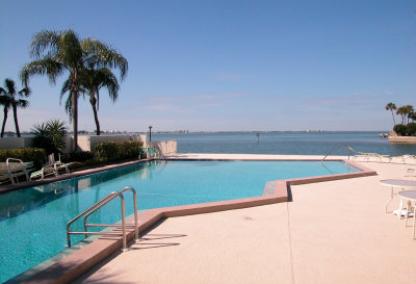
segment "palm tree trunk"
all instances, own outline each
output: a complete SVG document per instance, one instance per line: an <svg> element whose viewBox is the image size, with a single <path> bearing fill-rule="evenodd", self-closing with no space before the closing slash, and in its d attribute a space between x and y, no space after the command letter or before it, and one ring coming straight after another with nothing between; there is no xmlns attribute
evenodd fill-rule
<svg viewBox="0 0 416 284"><path fill-rule="evenodd" d="M19 126L17 112L17 106L15 105L13 105L13 113L15 126L16 132L17 137L21 137Z"/></svg>
<svg viewBox="0 0 416 284"><path fill-rule="evenodd" d="M8 115L8 110L5 106L4 108L3 121L2 125L1 134L1 138L3 138L4 137L5 127Z"/></svg>
<svg viewBox="0 0 416 284"><path fill-rule="evenodd" d="M391 110L393 120L394 126L396 125L395 118L393 110Z"/></svg>
<svg viewBox="0 0 416 284"><path fill-rule="evenodd" d="M78 99L78 95L77 93L73 93L72 96L72 114L73 132L73 140L74 138L73 145L73 150L75 153L78 149L78 102L77 97Z"/></svg>
<svg viewBox="0 0 416 284"><path fill-rule="evenodd" d="M71 101L72 109L72 113L73 133L73 140L74 138L73 145L73 150L75 153L78 149L78 93L77 76L77 72L75 71L73 75L72 82L71 91L72 95L71 97L72 103Z"/></svg>
<svg viewBox="0 0 416 284"><path fill-rule="evenodd" d="M91 104L94 116L94 118L96 126L96 135L98 135L98 137L101 133L100 129L100 125L98 117L97 99L96 94L97 96L98 92L94 91L90 93L90 104Z"/></svg>

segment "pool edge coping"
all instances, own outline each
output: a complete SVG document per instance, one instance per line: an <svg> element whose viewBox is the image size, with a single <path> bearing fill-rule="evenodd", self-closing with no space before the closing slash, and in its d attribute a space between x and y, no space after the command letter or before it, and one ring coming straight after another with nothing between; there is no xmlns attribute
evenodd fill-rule
<svg viewBox="0 0 416 284"><path fill-rule="evenodd" d="M101 172L113 169L131 166L133 165L151 161L156 160L152 158L150 159L144 159L128 161L123 162L119 163L113 163L102 166L95 167L72 172L63 174L57 176L45 178L40 180L36 180L32 181L15 184L8 184L1 188L0 189L0 195L6 193L17 190L24 189L30 187L37 186L53 182L56 182L78 177L83 176L90 175Z"/></svg>
<svg viewBox="0 0 416 284"><path fill-rule="evenodd" d="M328 161L342 161L359 170L358 172L339 174L334 174L310 177L281 180L274 180L275 184L275 189L271 192L255 197L230 200L160 208L152 209L139 213L139 233L145 232L161 221L167 218L224 211L293 201L291 191L291 186L329 181L371 176L377 175L377 172L353 161L342 159L328 159ZM70 252L65 251L54 257L6 281L5 283L69 283L77 279L86 273L107 258L113 255L122 248L122 239L112 239L98 238L89 243L74 249ZM139 161L132 161L103 169L101 168L93 172L81 174L79 171L77 176L82 175L90 174L110 169L131 165L138 163L149 161L150 160L141 160ZM134 234L131 230L127 235L129 243L134 240ZM302 159L290 159L290 161L302 161ZM273 161L281 161L287 159L277 159ZM219 160L217 159L202 159L205 160ZM322 161L320 160L306 160L309 161ZM166 159L169 160L178 160L176 159Z"/></svg>

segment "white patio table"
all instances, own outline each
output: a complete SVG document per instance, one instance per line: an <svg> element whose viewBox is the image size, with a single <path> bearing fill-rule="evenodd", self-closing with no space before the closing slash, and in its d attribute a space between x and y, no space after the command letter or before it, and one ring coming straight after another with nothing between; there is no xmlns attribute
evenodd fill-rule
<svg viewBox="0 0 416 284"><path fill-rule="evenodd" d="M407 190L409 191L405 191L399 192L399 196L401 200L410 202L411 205L412 201L414 203L413 210L413 239L416 239L416 190ZM406 218L406 222L407 224L407 220ZM401 204L403 203L402 201Z"/></svg>
<svg viewBox="0 0 416 284"><path fill-rule="evenodd" d="M386 208L386 213L393 213L399 216L399 218L402 216L408 216L409 213L407 209L403 209L403 204L401 199L400 207L392 212L388 212L388 207L392 200L393 200L395 193L395 189L398 189L399 191L408 190L415 190L416 188L416 180L391 179L380 180L381 185L386 186L391 188L391 195L390 200L386 203L385 210Z"/></svg>

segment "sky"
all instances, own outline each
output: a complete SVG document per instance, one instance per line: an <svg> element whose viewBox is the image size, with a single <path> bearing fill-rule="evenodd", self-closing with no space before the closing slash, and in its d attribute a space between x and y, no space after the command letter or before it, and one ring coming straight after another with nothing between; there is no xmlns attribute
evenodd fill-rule
<svg viewBox="0 0 416 284"><path fill-rule="evenodd" d="M106 91L102 90L99 116L103 130L145 131L150 124L155 131L172 131L182 129L194 131L284 130L386 130L392 127L391 115L383 109L390 100L398 105L416 104L416 2L404 0L364 0L244 1L176 0L156 1L77 0L67 1L45 0L2 0L2 14L0 18L0 82L9 77L20 84L18 74L24 64L30 62L29 46L33 35L42 30L56 30L73 29L81 38L90 37L106 42L123 54L129 61L128 77L121 83L118 101L114 104L108 99ZM46 77L38 76L29 81L32 91L29 108L18 112L22 130L29 130L36 124L52 119L60 119L70 124L59 97L63 76L54 87ZM88 100L80 98L79 129L94 130L93 115ZM13 131L14 127L11 119L6 129Z"/></svg>

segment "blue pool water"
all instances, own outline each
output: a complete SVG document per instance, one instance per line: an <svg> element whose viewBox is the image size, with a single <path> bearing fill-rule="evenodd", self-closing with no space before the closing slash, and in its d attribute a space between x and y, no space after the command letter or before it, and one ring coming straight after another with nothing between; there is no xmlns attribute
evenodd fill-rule
<svg viewBox="0 0 416 284"><path fill-rule="evenodd" d="M111 192L128 185L132 186L138 191L138 206L140 210L162 207L250 197L262 195L265 183L272 180L352 172L357 170L342 162L325 162L277 161L159 161L139 164L81 177L16 191L0 195L0 283L56 255L66 248L65 229L67 221ZM120 221L118 200L115 200L91 217L91 221L103 223ZM132 214L132 204L127 197L127 214Z"/></svg>

